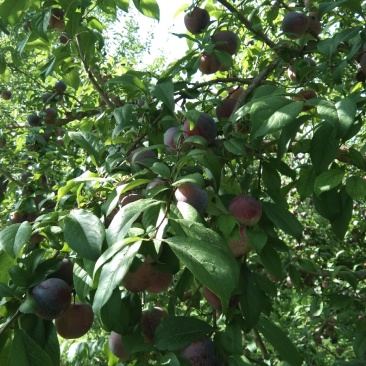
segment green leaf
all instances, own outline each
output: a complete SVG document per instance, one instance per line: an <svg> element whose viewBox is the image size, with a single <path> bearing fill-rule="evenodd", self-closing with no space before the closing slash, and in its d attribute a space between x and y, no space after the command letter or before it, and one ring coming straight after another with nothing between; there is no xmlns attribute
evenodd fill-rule
<svg viewBox="0 0 366 366"><path fill-rule="evenodd" d="M319 195L324 192L332 189L336 187L340 184L341 184L343 177L345 173L343 170L337 169L332 169L322 173L318 176L316 178L314 184L314 188L315 194Z"/></svg>
<svg viewBox="0 0 366 366"><path fill-rule="evenodd" d="M303 103L293 101L285 97L279 96L262 97L254 101L251 107L250 112L252 123L251 137L253 138L259 137L278 131L290 123L295 120L295 119L302 110Z"/></svg>
<svg viewBox="0 0 366 366"><path fill-rule="evenodd" d="M155 19L159 21L160 19L160 12L158 4L155 0L133 0L133 2L138 11L142 13L144 15L151 18Z"/></svg>
<svg viewBox="0 0 366 366"><path fill-rule="evenodd" d="M362 332L358 334L357 333L353 343L353 349L355 354L357 358L361 360L365 360L366 348L366 332Z"/></svg>
<svg viewBox="0 0 366 366"><path fill-rule="evenodd" d="M259 319L261 313L263 309L265 294L258 285L255 275L246 269L242 271L241 280L241 285L243 289L243 292L240 297L240 307L243 315L245 319L246 331L251 330L257 323Z"/></svg>
<svg viewBox="0 0 366 366"><path fill-rule="evenodd" d="M130 128L136 125L136 118L133 112L134 108L131 104L127 104L123 106L115 109L114 108L113 114L117 124L113 131L112 135L112 139L119 135L119 133L123 131L125 129Z"/></svg>
<svg viewBox="0 0 366 366"><path fill-rule="evenodd" d="M246 230L246 234L249 245L260 255L260 254L266 243L268 238L266 234L262 231Z"/></svg>
<svg viewBox="0 0 366 366"><path fill-rule="evenodd" d="M100 254L105 235L104 227L99 218L89 212L82 209L78 209L76 210L72 210L69 215L66 216L64 220L64 238L70 248L74 250L83 258L93 260L97 260Z"/></svg>
<svg viewBox="0 0 366 366"><path fill-rule="evenodd" d="M274 275L279 278L283 278L283 273L281 259L279 255L272 245L269 243L267 243L262 250L260 254L260 258L264 265L270 273Z"/></svg>
<svg viewBox="0 0 366 366"><path fill-rule="evenodd" d="M26 366L54 366L54 364L49 356L43 348L33 340L33 338L27 335L24 330L18 328L15 332L9 355L8 366L20 366L18 365Z"/></svg>
<svg viewBox="0 0 366 366"><path fill-rule="evenodd" d="M346 183L346 190L350 197L355 200L361 200L366 198L366 181L362 178L356 176L352 176L347 178Z"/></svg>
<svg viewBox="0 0 366 366"><path fill-rule="evenodd" d="M177 316L175 317L165 318L157 328L154 337L155 345L159 350L176 351L185 347L197 340L202 338L212 332L213 330L212 326L200 319L191 317Z"/></svg>
<svg viewBox="0 0 366 366"><path fill-rule="evenodd" d="M297 190L300 196L301 200L304 200L312 195L314 187L314 184L316 177L313 166L305 166L300 169L300 172L299 177L296 183Z"/></svg>
<svg viewBox="0 0 366 366"><path fill-rule="evenodd" d="M130 1L131 0L114 0L116 4L117 7L126 12L128 12Z"/></svg>
<svg viewBox="0 0 366 366"><path fill-rule="evenodd" d="M224 141L224 147L230 152L236 155L241 156L245 156L246 154L246 149L244 144L242 140L240 139L236 139L234 136L233 138L229 138L229 139Z"/></svg>
<svg viewBox="0 0 366 366"><path fill-rule="evenodd" d="M121 208L115 216L109 226L106 232L106 237L108 245L111 246L121 240L125 238L132 225L141 214L142 213L152 207L161 203L157 200L151 199L141 199L131 203Z"/></svg>
<svg viewBox="0 0 366 366"><path fill-rule="evenodd" d="M165 239L176 255L181 261L203 285L207 287L218 296L221 300L223 312L226 311L230 298L237 284L239 276L239 269L235 259L224 241L217 242L217 234L212 231L212 234L207 231L206 235L202 235L200 238L176 237ZM194 226L192 225L192 232Z"/></svg>
<svg viewBox="0 0 366 366"><path fill-rule="evenodd" d="M227 324L223 332L217 333L217 339L228 354L241 354L243 350L242 337L242 331L238 322L231 322Z"/></svg>
<svg viewBox="0 0 366 366"><path fill-rule="evenodd" d="M14 259L5 252L6 251L1 250L0 253L0 269L1 267L0 276L0 282L4 283L8 283L8 281L10 278L8 271L11 267L11 266L15 264L15 259ZM0 235L1 237L1 233Z"/></svg>
<svg viewBox="0 0 366 366"><path fill-rule="evenodd" d="M276 325L265 318L261 318L257 326L258 329L264 336L272 345L279 354L282 359L286 361L292 366L301 366L303 362L303 358L290 340L286 335L287 334Z"/></svg>
<svg viewBox="0 0 366 366"><path fill-rule="evenodd" d="M346 136L352 127L354 123L357 110L357 106L356 101L349 97L341 100L335 104L337 110L337 114L339 121L340 126L339 133L339 137L342 138Z"/></svg>
<svg viewBox="0 0 366 366"><path fill-rule="evenodd" d="M5 24L14 26L15 25L20 21L23 14L24 10L28 8L32 1L28 0L21 0L17 1L9 0L4 0L0 6L0 9L1 19Z"/></svg>
<svg viewBox="0 0 366 366"><path fill-rule="evenodd" d="M4 250L11 258L15 258L18 254L21 249L29 242L32 232L31 225L26 221L20 224L14 224L7 227L0 232L0 248Z"/></svg>
<svg viewBox="0 0 366 366"><path fill-rule="evenodd" d="M262 204L263 210L265 214L272 223L278 228L288 234L294 237L298 240L300 240L302 236L303 228L301 224L295 216L290 212L286 209L278 205L268 202L263 202Z"/></svg>
<svg viewBox="0 0 366 366"><path fill-rule="evenodd" d="M98 167L101 162L101 156L104 149L102 142L95 136L91 132L84 131L80 132L69 132L69 137L73 140L85 150L91 158L94 165Z"/></svg>
<svg viewBox="0 0 366 366"><path fill-rule="evenodd" d="M147 90L145 85L142 80L137 77L136 75L132 74L124 74L124 75L110 79L107 83L110 84L117 84L124 90L129 94L137 91L142 93L147 94Z"/></svg>
<svg viewBox="0 0 366 366"><path fill-rule="evenodd" d="M136 254L140 247L142 241L136 241L131 244L124 245L119 251L114 250L113 256L109 262L103 265L93 303L93 310L99 317L101 309L108 301L112 295L114 289L119 286L122 280L128 271Z"/></svg>
<svg viewBox="0 0 366 366"><path fill-rule="evenodd" d="M326 170L330 164L335 158L338 151L339 145L339 140L335 136L335 131L333 127L328 123L323 123L316 131L310 144L310 155L316 174L318 174Z"/></svg>
<svg viewBox="0 0 366 366"><path fill-rule="evenodd" d="M174 85L172 81L170 80L166 80L162 81L159 81L155 86L152 92L152 94L156 97L162 102L172 111L174 111L175 107L174 94Z"/></svg>

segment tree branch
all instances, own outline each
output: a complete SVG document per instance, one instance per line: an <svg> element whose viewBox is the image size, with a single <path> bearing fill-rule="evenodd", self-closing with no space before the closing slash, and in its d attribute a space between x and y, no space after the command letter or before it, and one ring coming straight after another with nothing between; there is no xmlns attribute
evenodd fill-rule
<svg viewBox="0 0 366 366"><path fill-rule="evenodd" d="M101 87L98 83L91 70L85 58L85 56L82 51L80 45L80 38L81 37L77 36L75 38L79 55L83 64L84 69L90 81L96 90L105 102L106 104L109 108L113 108L115 107Z"/></svg>

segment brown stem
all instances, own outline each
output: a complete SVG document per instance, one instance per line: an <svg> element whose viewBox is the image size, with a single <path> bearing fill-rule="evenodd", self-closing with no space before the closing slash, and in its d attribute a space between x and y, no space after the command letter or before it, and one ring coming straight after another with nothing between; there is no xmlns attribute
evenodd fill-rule
<svg viewBox="0 0 366 366"><path fill-rule="evenodd" d="M20 310L17 310L15 313L4 326L0 331L0 336L6 332L7 330L12 324L21 314Z"/></svg>
<svg viewBox="0 0 366 366"><path fill-rule="evenodd" d="M146 137L148 133L143 133L145 134L140 135L134 142L128 150L126 154L128 156L136 147L140 142L142 140ZM160 113L151 124L152 125L154 125L160 120L163 115L163 111L160 112Z"/></svg>
<svg viewBox="0 0 366 366"><path fill-rule="evenodd" d="M255 338L256 343L260 350L262 354L263 358L267 358L268 354L268 351L267 351L262 339L257 329L255 328L253 328L252 331Z"/></svg>
<svg viewBox="0 0 366 366"><path fill-rule="evenodd" d="M80 45L80 37L76 35L76 42L78 51L85 71L90 81L96 90L105 102L108 107L110 108L114 108L114 105L110 100L106 94L98 83L91 70L85 58L85 56L82 51Z"/></svg>
<svg viewBox="0 0 366 366"><path fill-rule="evenodd" d="M258 37L262 39L264 43L266 43L269 47L273 48L277 45L272 41L262 32L258 30L254 29L250 21L244 16L242 12L241 12L228 2L229 1L223 0L218 0L219 4L220 3L230 11L233 13L235 13L241 23L243 23L247 29Z"/></svg>
<svg viewBox="0 0 366 366"><path fill-rule="evenodd" d="M252 80L252 82L248 88L244 90L244 91L240 96L238 100L232 113L232 115L242 106L245 104L248 98L253 91L267 78L270 73L274 70L281 60L280 58L276 59L270 64L259 72L257 76Z"/></svg>
<svg viewBox="0 0 366 366"><path fill-rule="evenodd" d="M15 183L17 186L22 187L25 185L19 181L15 179L7 172L3 169L0 168L0 174L4 175L7 179Z"/></svg>

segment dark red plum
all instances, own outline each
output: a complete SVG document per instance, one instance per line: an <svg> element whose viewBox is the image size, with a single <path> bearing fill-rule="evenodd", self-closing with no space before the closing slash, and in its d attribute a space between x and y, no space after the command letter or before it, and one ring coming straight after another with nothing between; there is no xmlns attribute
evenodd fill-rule
<svg viewBox="0 0 366 366"><path fill-rule="evenodd" d="M43 319L50 320L55 319L60 316L63 312L67 310L71 303L72 294L69 285L64 281L58 278L50 278L45 280L31 290L31 294L35 301L38 306L38 309L36 313L37 316Z"/></svg>

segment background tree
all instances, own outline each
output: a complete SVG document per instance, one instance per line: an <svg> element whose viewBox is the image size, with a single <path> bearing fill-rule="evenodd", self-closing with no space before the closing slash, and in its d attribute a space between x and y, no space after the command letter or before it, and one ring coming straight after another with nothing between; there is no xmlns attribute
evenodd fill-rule
<svg viewBox="0 0 366 366"><path fill-rule="evenodd" d="M137 33L133 20L125 24L129 33L112 58L109 28L119 14L135 10L158 21L160 8L154 0L54 1L4 0L0 6L1 49L0 60L1 97L0 112L1 186L0 279L0 360L2 365L114 365L120 361L127 365L363 365L365 361L365 215L365 53L365 3L349 0L328 2L322 1L196 1L184 10L187 33L175 35L188 41L186 56L166 66L162 63L140 69L137 57L149 46L131 37Z"/></svg>

